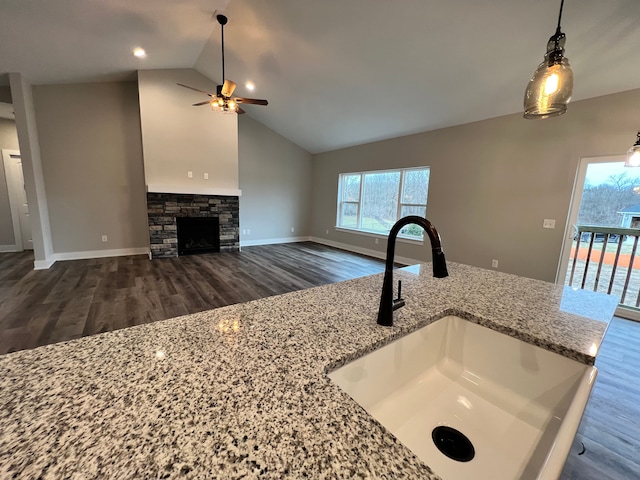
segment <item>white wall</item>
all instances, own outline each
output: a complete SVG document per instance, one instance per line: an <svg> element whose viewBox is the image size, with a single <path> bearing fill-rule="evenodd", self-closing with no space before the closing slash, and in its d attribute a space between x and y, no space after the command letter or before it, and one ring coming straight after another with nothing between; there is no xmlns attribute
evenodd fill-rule
<svg viewBox="0 0 640 480"><path fill-rule="evenodd" d="M309 235L310 219L312 155L247 115L239 115L239 160L240 184L243 194L240 198L240 215L241 245L247 245L292 240ZM250 234L241 232L251 230Z"/></svg>
<svg viewBox="0 0 640 480"><path fill-rule="evenodd" d="M634 141L640 122L637 107L640 103L640 89L571 103L566 115L546 120L524 120L520 113L445 129L378 142L321 154L314 157L312 236L384 253L386 242L374 243L374 238L335 230L338 173L425 165L431 168L427 215L441 234L445 253L450 260L490 268L492 259L499 259L500 270L554 282L577 168L581 157L624 154ZM431 251L425 246L399 244L397 255L429 261ZM544 218L556 219L556 228L552 230L541 228Z"/></svg>
<svg viewBox="0 0 640 480"><path fill-rule="evenodd" d="M238 161L238 128L236 115L212 112L209 106L192 107L193 103L207 100L207 96L176 85L179 82L210 92L215 92L215 84L193 69L173 69L169 70L144 70L138 72L141 123L145 176L149 191L167 191L175 193L202 193L238 195L239 184ZM204 173L208 173L210 179L204 180ZM193 172L193 178L188 178L188 171Z"/></svg>

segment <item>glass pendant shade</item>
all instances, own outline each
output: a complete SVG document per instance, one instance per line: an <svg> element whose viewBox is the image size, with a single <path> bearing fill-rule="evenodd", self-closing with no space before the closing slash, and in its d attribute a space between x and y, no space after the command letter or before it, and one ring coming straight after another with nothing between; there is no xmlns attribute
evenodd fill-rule
<svg viewBox="0 0 640 480"><path fill-rule="evenodd" d="M527 86L524 99L524 118L531 119L542 119L560 115L566 112L567 106L571 99L573 87L573 74L567 58L563 56L565 35L558 32L549 39L544 60L537 68Z"/></svg>
<svg viewBox="0 0 640 480"><path fill-rule="evenodd" d="M636 143L628 150L627 155L625 162L625 167L640 167L640 132L639 130L637 137Z"/></svg>

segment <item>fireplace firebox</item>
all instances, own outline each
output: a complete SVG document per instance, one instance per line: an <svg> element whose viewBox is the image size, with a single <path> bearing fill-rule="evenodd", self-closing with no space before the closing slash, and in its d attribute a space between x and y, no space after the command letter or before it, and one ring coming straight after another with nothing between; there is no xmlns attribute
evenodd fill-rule
<svg viewBox="0 0 640 480"><path fill-rule="evenodd" d="M220 252L220 236L219 219L216 217L176 217L178 248L178 255L191 255L196 254Z"/></svg>

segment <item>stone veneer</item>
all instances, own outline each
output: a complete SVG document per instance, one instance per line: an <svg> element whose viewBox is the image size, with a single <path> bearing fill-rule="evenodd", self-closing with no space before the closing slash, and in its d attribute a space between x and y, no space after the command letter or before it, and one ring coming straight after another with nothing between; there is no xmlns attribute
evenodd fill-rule
<svg viewBox="0 0 640 480"><path fill-rule="evenodd" d="M147 209L151 254L151 258L166 258L178 256L177 232L176 217L215 217L219 218L220 252L239 251L239 197L235 196L204 195L198 194L147 193Z"/></svg>

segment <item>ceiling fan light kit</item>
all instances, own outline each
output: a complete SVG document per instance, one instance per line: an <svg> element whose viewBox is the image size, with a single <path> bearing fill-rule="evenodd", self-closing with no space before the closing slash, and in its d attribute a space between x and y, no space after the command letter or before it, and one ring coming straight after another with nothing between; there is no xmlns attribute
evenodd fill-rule
<svg viewBox="0 0 640 480"><path fill-rule="evenodd" d="M561 0L557 29L554 35L550 37L543 62L537 68L529 82L524 96L524 118L531 119L543 119L560 115L566 112L567 106L571 99L573 87L573 73L567 59L564 55L564 47L566 40L565 34L561 32L561 22L564 0Z"/></svg>
<svg viewBox="0 0 640 480"><path fill-rule="evenodd" d="M195 106L210 105L211 109L218 112L242 114L246 112L238 105L243 104L268 105L268 100L236 97L233 97L233 93L238 85L234 82L225 78L224 30L224 27L228 22L227 16L217 13L216 18L221 27L222 70L223 84L217 86L215 94L210 93L178 82L177 85L202 93L209 96L209 100L192 104Z"/></svg>

